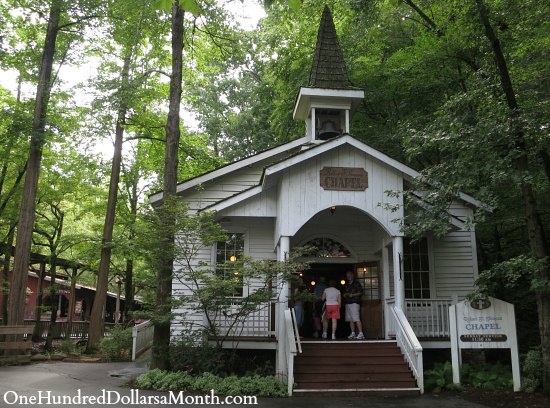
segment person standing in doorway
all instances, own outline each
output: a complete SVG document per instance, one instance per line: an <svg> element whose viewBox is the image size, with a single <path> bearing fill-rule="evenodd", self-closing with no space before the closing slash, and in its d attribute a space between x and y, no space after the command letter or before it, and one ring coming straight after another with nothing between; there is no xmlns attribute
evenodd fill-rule
<svg viewBox="0 0 550 408"><path fill-rule="evenodd" d="M313 319L314 331L313 335L316 339L318 337L321 330L321 320L323 312L323 308L324 302L322 298L324 291L328 287L325 280L325 276L319 276L314 286L314 293L316 297L314 306Z"/></svg>
<svg viewBox="0 0 550 408"><path fill-rule="evenodd" d="M356 279L355 275L351 270L346 273L346 284L344 287L344 298L346 306L345 313L346 314L345 319L350 325L351 333L347 339L360 340L365 339L360 315L360 305L363 294L363 288L360 282Z"/></svg>
<svg viewBox="0 0 550 408"><path fill-rule="evenodd" d="M322 296L322 300L325 301L326 305L325 315L323 321L323 331L322 338L327 339L328 324L329 318L332 323L332 339L335 340L336 338L336 334L337 322L340 318L341 296L341 292L335 287L336 283L333 279L329 283L329 287L325 289Z"/></svg>

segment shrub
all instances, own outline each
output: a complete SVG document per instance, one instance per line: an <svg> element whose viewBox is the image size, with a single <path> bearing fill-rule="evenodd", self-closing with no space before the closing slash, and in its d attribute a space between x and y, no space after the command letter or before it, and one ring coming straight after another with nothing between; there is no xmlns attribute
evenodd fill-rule
<svg viewBox="0 0 550 408"><path fill-rule="evenodd" d="M122 361L129 360L132 347L132 332L130 328L124 330L121 325L115 325L111 330L111 336L103 339L100 341L99 346L100 350L107 360L112 361Z"/></svg>
<svg viewBox="0 0 550 408"><path fill-rule="evenodd" d="M522 389L526 392L532 393L538 390L542 385L543 372L543 368L542 355L540 347L538 347L530 350L525 356L522 367L523 374L522 383Z"/></svg>
<svg viewBox="0 0 550 408"><path fill-rule="evenodd" d="M68 354L74 354L77 350L77 349L74 342L69 338L63 340L60 348L63 353Z"/></svg>
<svg viewBox="0 0 550 408"><path fill-rule="evenodd" d="M176 391L180 390L202 392L207 393L211 390L221 395L253 395L263 397L283 397L287 395L286 385L272 376L261 376L257 375L240 377L236 376L221 377L211 373L204 373L194 376L185 371L172 372L155 369L140 376L136 379L136 384L139 388L163 391L171 390Z"/></svg>
<svg viewBox="0 0 550 408"><path fill-rule="evenodd" d="M463 384L472 386L479 389L505 389L513 387L513 381L510 367L499 363L494 364L488 364L481 366L475 365L463 364L461 368L461 380Z"/></svg>
<svg viewBox="0 0 550 408"><path fill-rule="evenodd" d="M457 390L461 389L461 386L453 383L452 369L452 365L448 360L444 363L436 363L433 369L425 371L424 376L424 383L426 391L430 391L434 393L439 393L444 390Z"/></svg>

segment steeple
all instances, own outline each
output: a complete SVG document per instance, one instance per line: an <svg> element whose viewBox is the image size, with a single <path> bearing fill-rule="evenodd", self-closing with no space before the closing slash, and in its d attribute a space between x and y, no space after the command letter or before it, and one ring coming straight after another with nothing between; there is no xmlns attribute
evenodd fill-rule
<svg viewBox="0 0 550 408"><path fill-rule="evenodd" d="M331 12L329 6L325 5L318 32L317 41L312 67L310 73L308 86L313 88L336 89L353 89L352 85L349 80L346 67L339 44Z"/></svg>
<svg viewBox="0 0 550 408"><path fill-rule="evenodd" d="M307 87L301 87L296 103L293 115L294 119L306 121L306 135L314 142L327 140L349 132L351 116L364 98L364 91L358 88L353 87L348 77L347 71L339 44L331 12L328 6L325 6L319 28L316 47Z"/></svg>

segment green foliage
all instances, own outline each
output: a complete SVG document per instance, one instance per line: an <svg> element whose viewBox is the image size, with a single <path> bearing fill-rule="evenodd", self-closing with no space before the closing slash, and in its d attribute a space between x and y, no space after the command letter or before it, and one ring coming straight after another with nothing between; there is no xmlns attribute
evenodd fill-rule
<svg viewBox="0 0 550 408"><path fill-rule="evenodd" d="M531 393L535 392L541 388L543 375L543 366L542 353L540 347L538 347L530 350L524 357L522 367L522 390Z"/></svg>
<svg viewBox="0 0 550 408"><path fill-rule="evenodd" d="M513 383L512 374L510 366L505 365L498 363L493 364L487 364L482 366L466 364L463 364L461 368L461 380L464 385L470 385L475 388L484 389L509 389L513 388Z"/></svg>
<svg viewBox="0 0 550 408"><path fill-rule="evenodd" d="M478 365L462 364L461 369L461 384L454 384L452 376L452 366L451 362L447 361L443 363L437 363L432 370L425 371L424 376L425 386L426 390L435 393L439 393L444 390L453 391L461 390L463 386L470 386L481 389L509 389L513 387L512 373L510 367L499 363L493 364Z"/></svg>
<svg viewBox="0 0 550 408"><path fill-rule="evenodd" d="M218 394L225 395L253 395L261 397L285 397L287 392L286 385L272 376L259 376L259 375L239 377L235 376L221 377L211 373L203 373L197 376L194 376L184 371L169 372L156 369L143 374L136 379L136 385L140 388L166 391L170 390L175 391L183 390L187 391L208 392L211 390Z"/></svg>
<svg viewBox="0 0 550 408"><path fill-rule="evenodd" d="M110 336L102 339L99 344L99 348L107 361L126 361L130 359L132 346L132 332L131 328L124 329L121 325L115 325L110 332Z"/></svg>
<svg viewBox="0 0 550 408"><path fill-rule="evenodd" d="M439 393L444 390L454 391L456 390L460 390L461 386L453 383L452 372L452 364L448 361L444 363L436 363L433 369L424 371L424 383L426 391L435 393Z"/></svg>

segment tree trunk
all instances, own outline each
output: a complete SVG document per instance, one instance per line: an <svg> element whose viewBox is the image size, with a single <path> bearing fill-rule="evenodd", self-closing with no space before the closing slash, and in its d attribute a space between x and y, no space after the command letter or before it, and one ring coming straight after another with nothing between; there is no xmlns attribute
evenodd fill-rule
<svg viewBox="0 0 550 408"><path fill-rule="evenodd" d="M108 278L111 255L113 232L115 219L122 158L122 148L124 132L124 124L126 119L127 109L127 104L124 95L124 91L126 91L130 67L131 57L131 48L124 57L123 67L121 73L121 79L120 96L115 133L115 140L110 181L106 214L103 233L100 263L97 279L97 283L92 310L90 317L89 334L87 346L87 351L91 352L97 349L99 341L103 336L104 330L103 311L107 300Z"/></svg>
<svg viewBox="0 0 550 408"><path fill-rule="evenodd" d="M76 288L77 272L77 268L73 266L70 276L70 295L69 306L68 319L66 331L65 335L65 339L70 339L72 331L73 319L75 304L76 293L75 292Z"/></svg>
<svg viewBox="0 0 550 408"><path fill-rule="evenodd" d="M124 315L125 321L129 321L130 317L129 315L134 309L134 295L133 272L134 262L132 258L128 258L126 261L125 283L125 298ZM129 195L130 211L132 223L129 229L128 239L131 243L135 237L135 232L134 227L137 214L138 202L138 185L139 179L137 172L133 172L132 182L129 191Z"/></svg>
<svg viewBox="0 0 550 408"><path fill-rule="evenodd" d="M51 248L50 263L50 284L49 288L51 303L51 312L50 321L47 334L45 346L46 351L52 351L52 344L56 329L58 307L59 297L63 295L58 294L57 299L55 295L57 290L56 283L57 256L55 248Z"/></svg>
<svg viewBox="0 0 550 408"><path fill-rule="evenodd" d="M51 87L52 70L61 9L62 0L52 0L50 10L46 35L39 75L39 81L36 92L34 113L27 169L21 203L17 233L13 277L10 293L8 321L10 325L23 325L29 261L35 213L37 189L42 155L42 150L45 140L45 128L47 111Z"/></svg>
<svg viewBox="0 0 550 408"><path fill-rule="evenodd" d="M39 276L38 275L37 301L35 311L35 325L32 336L32 341L37 342L41 341L42 337L42 331L40 326L42 309L43 295L43 284L46 273L46 263L41 261L40 265Z"/></svg>
<svg viewBox="0 0 550 408"><path fill-rule="evenodd" d="M178 151L180 136L180 110L182 87L184 12L179 6L179 1L174 1L172 9L172 69L170 81L170 94L169 109L166 127L166 144L164 169L163 202L159 208L163 234L163 243L157 275L156 304L156 313L157 319L154 323L153 347L151 367L166 370L170 368L169 350L170 336L170 319L173 266L174 256L171 249L174 243L174 213L170 211L171 200L175 196L177 185Z"/></svg>
<svg viewBox="0 0 550 408"><path fill-rule="evenodd" d="M482 0L475 0L486 35L491 44L498 70L502 89L505 95L509 111L509 118L514 138L515 147L520 154L514 161L514 167L521 177L522 181L520 186L523 199L528 234L531 252L534 257L545 261L545 266L539 270L534 271L534 278L543 282L548 282L550 274L548 258L550 254L539 212L537 208L535 195L531 182L527 180L529 173L529 166L528 147L524 135L524 130L518 119L519 109L506 61L498 39L490 22L487 8ZM537 297L537 307L539 315L539 328L544 369L543 376L543 390L546 395L550 395L550 295L546 292L538 292Z"/></svg>
<svg viewBox="0 0 550 408"><path fill-rule="evenodd" d="M9 273L11 265L11 254L14 241L14 237L16 224L14 222L10 227L8 235L3 264L2 281L2 289L3 293L2 302L2 317L3 325L8 325L8 299L10 291L9 278Z"/></svg>

